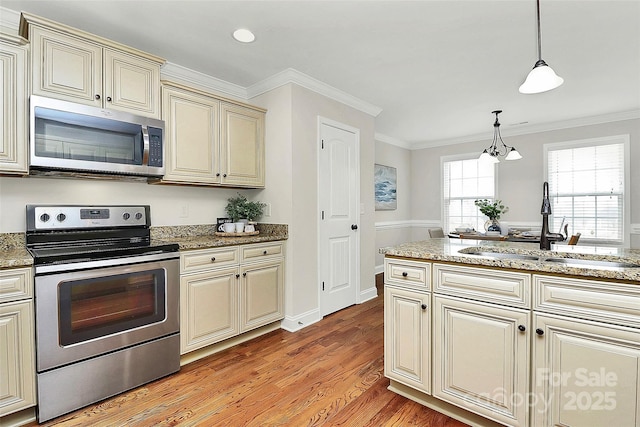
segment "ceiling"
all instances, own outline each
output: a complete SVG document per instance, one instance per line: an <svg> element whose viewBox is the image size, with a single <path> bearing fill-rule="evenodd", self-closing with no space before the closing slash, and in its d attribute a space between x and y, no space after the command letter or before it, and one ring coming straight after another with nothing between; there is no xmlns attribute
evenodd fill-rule
<svg viewBox="0 0 640 427"><path fill-rule="evenodd" d="M410 144L438 144L472 135L492 134L493 110L500 108L503 136L522 128L595 116L640 115L640 0L613 1L541 0L542 57L566 82L554 91L533 95L521 95L517 89L537 60L535 0L469 1L163 1L152 0L36 1L1 0L1 6L15 10L24 10L159 55L171 62L243 87L250 87L290 67L382 109L376 120L376 133ZM232 31L243 26L256 34L256 42L242 45L231 38Z"/></svg>

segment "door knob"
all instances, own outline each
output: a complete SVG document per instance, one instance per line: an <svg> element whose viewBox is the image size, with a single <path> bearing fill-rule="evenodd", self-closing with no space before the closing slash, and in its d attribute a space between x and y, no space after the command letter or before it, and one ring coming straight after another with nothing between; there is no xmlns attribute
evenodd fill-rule
<svg viewBox="0 0 640 427"><path fill-rule="evenodd" d="M526 327L523 325L519 325L518 327L519 331L523 332L526 331Z"/></svg>
<svg viewBox="0 0 640 427"><path fill-rule="evenodd" d="M357 230L358 228L357 224L352 224L351 227L352 230Z"/></svg>

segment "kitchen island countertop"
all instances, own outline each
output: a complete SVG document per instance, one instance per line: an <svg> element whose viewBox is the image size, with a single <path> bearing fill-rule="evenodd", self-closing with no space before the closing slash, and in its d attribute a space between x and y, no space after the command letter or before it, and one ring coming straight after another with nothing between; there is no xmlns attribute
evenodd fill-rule
<svg viewBox="0 0 640 427"><path fill-rule="evenodd" d="M432 261L452 262L474 266L482 266L504 268L537 272L636 282L640 284L640 249L624 249L612 247L553 245L551 251L540 250L537 244L496 241L482 241L450 239L446 237L406 243L391 247L380 248L379 252L387 256ZM463 251L488 253L495 252L520 255L529 255L536 259L498 258L485 255L473 255ZM544 261L549 258L563 258L596 261L592 267L587 263L579 266ZM600 266L594 265L602 261L621 262L638 265L639 267L618 267Z"/></svg>

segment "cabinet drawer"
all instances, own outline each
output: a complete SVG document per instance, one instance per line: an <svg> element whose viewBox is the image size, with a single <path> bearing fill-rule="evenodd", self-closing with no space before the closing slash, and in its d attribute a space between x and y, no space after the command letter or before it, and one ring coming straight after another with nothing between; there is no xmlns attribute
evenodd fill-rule
<svg viewBox="0 0 640 427"><path fill-rule="evenodd" d="M226 266L238 263L238 247L226 247L224 248L198 250L185 252L181 254L181 273L187 273L220 266Z"/></svg>
<svg viewBox="0 0 640 427"><path fill-rule="evenodd" d="M18 269L14 269L0 270L0 303L24 299L31 298L33 293L33 277L31 268L20 268Z"/></svg>
<svg viewBox="0 0 640 427"><path fill-rule="evenodd" d="M241 261L255 261L260 259L272 257L277 256L283 256L283 243L277 242L278 243L273 243L241 246Z"/></svg>
<svg viewBox="0 0 640 427"><path fill-rule="evenodd" d="M384 279L385 283L408 286L422 290L430 290L431 264L427 262L404 260L400 260L385 258L385 268Z"/></svg>
<svg viewBox="0 0 640 427"><path fill-rule="evenodd" d="M533 275L534 290L534 310L577 317L634 327L640 327L640 286L636 285L552 276Z"/></svg>
<svg viewBox="0 0 640 427"><path fill-rule="evenodd" d="M531 277L529 274L500 270L496 270L462 266L458 266L439 264L434 264L434 292L501 304L516 307L530 308L531 303L530 298Z"/></svg>

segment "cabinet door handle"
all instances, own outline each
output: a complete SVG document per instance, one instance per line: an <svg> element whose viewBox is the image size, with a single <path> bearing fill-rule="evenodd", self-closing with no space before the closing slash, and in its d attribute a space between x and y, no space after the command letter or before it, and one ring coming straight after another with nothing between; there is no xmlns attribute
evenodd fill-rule
<svg viewBox="0 0 640 427"><path fill-rule="evenodd" d="M267 253L267 250L264 250L263 253L263 255L267 255L268 251Z"/></svg>
<svg viewBox="0 0 640 427"><path fill-rule="evenodd" d="M426 310L427 309L427 305L426 304L422 304L421 306L422 310Z"/></svg>
<svg viewBox="0 0 640 427"><path fill-rule="evenodd" d="M216 177L219 177L220 175L220 173L216 173Z"/></svg>
<svg viewBox="0 0 640 427"><path fill-rule="evenodd" d="M238 274L236 274L235 277L238 278L241 276Z"/></svg>
<svg viewBox="0 0 640 427"><path fill-rule="evenodd" d="M537 335L542 336L544 334L544 330L543 330L539 328L537 328L536 331L535 331Z"/></svg>
<svg viewBox="0 0 640 427"><path fill-rule="evenodd" d="M526 331L526 327L523 325L519 325L518 328L518 330L522 332Z"/></svg>
<svg viewBox="0 0 640 427"><path fill-rule="evenodd" d="M215 262L216 258L215 257L211 257L211 262Z"/></svg>
<svg viewBox="0 0 640 427"><path fill-rule="evenodd" d="M408 275L408 273L406 272L402 272L402 276L405 277L409 276Z"/></svg>
<svg viewBox="0 0 640 427"><path fill-rule="evenodd" d="M100 100L101 98L102 97L98 94L96 94L95 97L96 100Z"/></svg>
<svg viewBox="0 0 640 427"><path fill-rule="evenodd" d="M107 97L106 100L107 102L111 102L112 100L112 98L111 97Z"/></svg>
<svg viewBox="0 0 640 427"><path fill-rule="evenodd" d="M223 173L223 178L226 178L227 176L226 172L224 175Z"/></svg>
<svg viewBox="0 0 640 427"><path fill-rule="evenodd" d="M244 278L245 276L246 278L247 273L245 272L242 274Z"/></svg>

